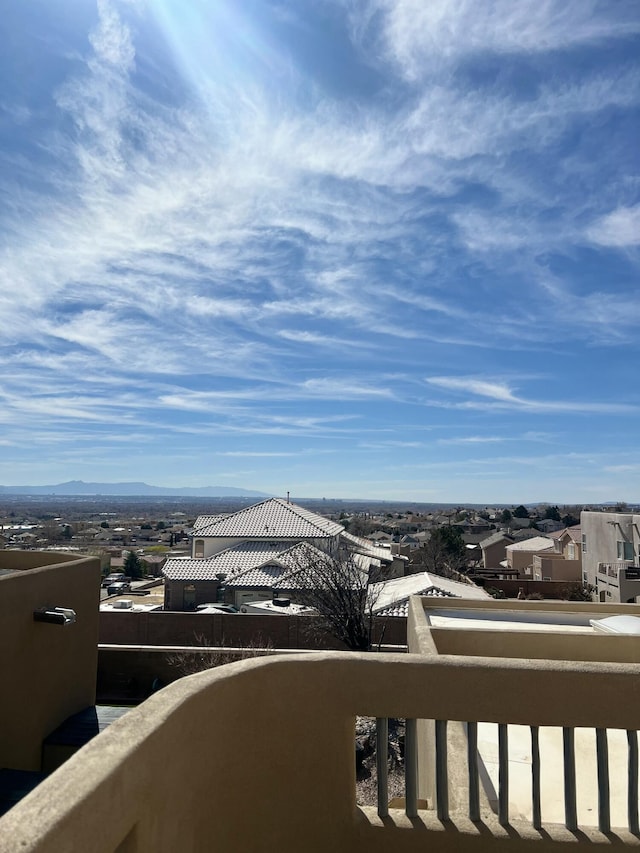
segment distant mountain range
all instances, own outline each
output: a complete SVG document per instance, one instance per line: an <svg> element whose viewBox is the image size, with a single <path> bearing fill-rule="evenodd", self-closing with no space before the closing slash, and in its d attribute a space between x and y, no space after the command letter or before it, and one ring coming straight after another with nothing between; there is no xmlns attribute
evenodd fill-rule
<svg viewBox="0 0 640 853"><path fill-rule="evenodd" d="M61 484L37 486L0 486L0 495L50 495L73 496L89 495L94 496L135 496L218 497L248 497L265 498L270 496L261 492L225 486L211 486L196 488L185 487L181 488L162 487L154 486L141 482L104 483L77 481L71 481Z"/></svg>

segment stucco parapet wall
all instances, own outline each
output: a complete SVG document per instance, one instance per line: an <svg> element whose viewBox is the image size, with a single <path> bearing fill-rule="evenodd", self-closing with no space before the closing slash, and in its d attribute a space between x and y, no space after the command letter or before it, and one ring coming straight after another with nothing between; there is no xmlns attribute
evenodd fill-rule
<svg viewBox="0 0 640 853"><path fill-rule="evenodd" d="M253 851L424 850L430 845L431 818L402 832L377 826L355 803L354 716L361 715L640 729L640 667L636 665L458 658L441 656L335 653L314 653L303 656L281 656L240 662L186 678L160 691L87 745L0 821L0 851L116 851L234 850ZM495 837L489 817L486 823L460 832L440 825L434 850L485 849ZM512 835L500 829L504 850L520 850L518 839L536 840L536 850L558 849L552 833L520 835L517 828ZM300 768L313 767L313 785L300 784ZM593 835L595 840L611 843L611 837ZM627 834L619 836L626 842L638 841Z"/></svg>
<svg viewBox="0 0 640 853"><path fill-rule="evenodd" d="M601 662L604 666L611 662L640 664L640 647L635 636L611 635L594 632L589 625L590 620L621 614L638 615L638 605L617 603L609 604L583 602L494 600L484 603L468 601L433 600L428 598L413 597L407 633L409 651L429 656L444 654L485 657L503 660L517 658ZM445 617L444 624L432 624L433 617ZM465 613L475 618L465 619Z"/></svg>
<svg viewBox="0 0 640 853"><path fill-rule="evenodd" d="M457 610L485 610L523 612L550 611L572 613L587 613L596 614L606 612L611 613L640 613L638 605L620 603L576 602L572 601L547 599L543 600L489 599L483 602L474 600L436 601L425 597L417 597L417 601L421 603L423 612L427 613L429 609L442 609L447 606Z"/></svg>
<svg viewBox="0 0 640 853"><path fill-rule="evenodd" d="M91 556L55 552L10 550L1 550L0 555L0 569L12 570L17 572L26 571L32 571L38 569L50 569L56 566L81 563L93 565L98 558ZM0 580L11 577L10 575L0 576Z"/></svg>

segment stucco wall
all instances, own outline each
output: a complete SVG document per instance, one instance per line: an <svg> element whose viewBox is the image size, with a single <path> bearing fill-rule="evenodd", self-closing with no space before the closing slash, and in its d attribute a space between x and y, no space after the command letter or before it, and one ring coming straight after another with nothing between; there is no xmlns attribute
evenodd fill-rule
<svg viewBox="0 0 640 853"><path fill-rule="evenodd" d="M201 614L158 611L154 612L100 612L100 644L157 645L193 645L205 642L211 645L247 645L251 643L268 642L275 648L340 648L340 644L318 631L317 620L312 616L283 616L244 614ZM401 617L375 617L373 639L376 644L381 638L385 644L402 645L406 643L406 619Z"/></svg>
<svg viewBox="0 0 640 853"><path fill-rule="evenodd" d="M512 657L543 660L548 659L566 660L640 663L640 646L635 637L591 634L587 635L520 631L454 630L432 628L432 637L439 654L470 655L488 657Z"/></svg>
<svg viewBox="0 0 640 853"><path fill-rule="evenodd" d="M553 551L549 552L541 551L512 550L508 548L506 550L508 564L509 568L517 569L521 574L525 574L526 570L533 566L534 555L541 553L553 553Z"/></svg>
<svg viewBox="0 0 640 853"><path fill-rule="evenodd" d="M245 853L347 851L358 853L437 851L535 850L539 853L562 850L561 843L612 843L607 837L585 831L578 836L556 826L538 834L515 819L507 830L499 828L489 813L478 826L459 818L444 825L425 813L412 822L396 815L383 822L355 804L354 715L460 720L464 718L544 725L568 724L637 729L640 725L637 667L615 665L604 674L600 665L545 662L535 666L523 661L499 662L408 656L321 654L242 662L185 679L163 690L91 742L0 821L0 852L46 853L57 850L125 851L241 851ZM620 843L634 843L629 833L620 832ZM594 692L594 678L603 686Z"/></svg>
<svg viewBox="0 0 640 853"><path fill-rule="evenodd" d="M219 582L217 578L209 581L199 581L195 582L185 581L172 581L165 579L164 585L165 595L165 609L175 611L181 611L185 610L184 603L184 589L188 586L194 586L195 601L194 608L201 604L212 603L217 602Z"/></svg>
<svg viewBox="0 0 640 853"><path fill-rule="evenodd" d="M506 548L507 544L510 544L508 540L503 540L503 541L495 543L482 549L483 557L483 566L486 568L500 568L500 563L506 559Z"/></svg>
<svg viewBox="0 0 640 853"><path fill-rule="evenodd" d="M0 676L2 680L2 700L0 704L0 767L33 770L40 769L42 740L68 716L94 703L96 682L100 564L97 558L79 559L53 553L1 551L0 567L19 569L16 574L0 576ZM34 609L61 605L76 610L77 623L65 627L33 621Z"/></svg>
<svg viewBox="0 0 640 853"><path fill-rule="evenodd" d="M535 556L533 562L533 570L534 580L541 581L547 578L551 581L564 581L576 583L582 583L582 565L580 560L574 560L562 559L555 555L548 556L543 553Z"/></svg>
<svg viewBox="0 0 640 853"><path fill-rule="evenodd" d="M553 599L566 599L571 589L571 583L566 581L540 581L530 580L526 578L508 579L501 580L487 577L481 585L486 590L494 589L503 592L507 599L516 599L521 589L524 596L536 593L541 594L544 598Z"/></svg>

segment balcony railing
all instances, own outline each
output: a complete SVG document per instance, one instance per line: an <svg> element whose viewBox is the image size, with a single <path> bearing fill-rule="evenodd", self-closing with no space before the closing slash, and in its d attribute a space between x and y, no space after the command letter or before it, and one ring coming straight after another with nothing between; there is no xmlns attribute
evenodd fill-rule
<svg viewBox="0 0 640 853"><path fill-rule="evenodd" d="M467 802L462 814L474 822L480 822L482 815L482 758L478 746L478 722L463 723L467 739L466 756L452 753L447 741L448 720L436 720L434 745L435 767L435 786L432 806L441 822L451 820L449 766L451 761L464 764L467 775ZM564 726L562 732L563 768L552 782L558 797L564 803L564 826L571 831L592 827L593 821L589 820L581 826L578 811L575 727ZM597 727L595 734L597 805L597 827L602 834L610 833L612 824L611 815L612 794L610 780L609 730ZM615 778L616 795L625 797L627 811L625 828L635 835L640 833L638 809L638 732L629 729L625 732L627 743L626 778ZM418 770L418 720L407 720L404 775L405 795L405 813L408 818L416 818L419 813ZM496 725L499 768L497 798L498 821L503 827L510 824L510 776L509 726L503 722ZM532 828L543 831L541 779L542 769L539 726L530 726L531 773L530 778L530 821ZM387 818L389 814L387 751L388 720L378 718L377 723L377 811L380 818Z"/></svg>
<svg viewBox="0 0 640 853"><path fill-rule="evenodd" d="M613 562L600 562L597 569L598 573L612 578L617 579L620 571L622 570L626 570L626 575L628 579L632 579L629 573L630 569L633 573L634 565L633 561L615 561ZM638 567L635 567L639 572Z"/></svg>
<svg viewBox="0 0 640 853"><path fill-rule="evenodd" d="M640 726L637 665L558 661L384 654L315 653L240 662L183 679L154 695L88 744L0 821L0 851L92 850L96 853L219 849L244 853L343 850L371 853L435 850L502 850L554 849L563 842L578 844L610 841L606 791L621 780L607 777L607 729L629 730L628 826L615 830L618 843L637 843L637 730ZM378 808L358 808L355 795L354 724L357 715L377 716L380 748L386 742L385 721L390 718L406 718L406 778L404 811L389 808L384 788L384 761L381 757ZM599 828L576 828L573 737L576 727L596 728L598 749ZM551 725L564 729L565 760L557 784L565 805L565 825L546 823L539 807L541 761L535 757L538 732ZM526 821L510 814L508 743L511 725L531 726L533 820ZM486 807L480 776L477 724L497 723L499 776L497 815ZM448 745L447 728L466 719L467 754L455 753ZM427 792L424 762L434 762L435 796ZM433 725L435 756L429 752L425 726Z"/></svg>

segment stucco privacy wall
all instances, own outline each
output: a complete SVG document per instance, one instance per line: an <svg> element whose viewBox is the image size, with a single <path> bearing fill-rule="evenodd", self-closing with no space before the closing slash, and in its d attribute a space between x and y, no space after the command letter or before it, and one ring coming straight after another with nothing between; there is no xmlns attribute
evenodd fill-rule
<svg viewBox="0 0 640 853"><path fill-rule="evenodd" d="M355 805L354 715L486 720L547 725L564 724L640 728L640 690L637 666L581 663L468 660L448 657L424 658L417 655L370 655L347 653L315 653L301 656L245 661L186 678L164 689L93 740L0 821L0 851L136 851L265 851L323 853L328 850L371 851L486 851L498 835L500 850L519 850L558 851L563 841L579 842L578 837L554 826L539 834L515 823L508 831L497 827L491 815L479 826L462 820L442 825L429 816L410 822L399 816L383 823ZM579 835L582 840L611 841L595 832ZM630 844L638 840L623 831L619 837Z"/></svg>
<svg viewBox="0 0 640 853"><path fill-rule="evenodd" d="M79 558L54 553L1 551L0 568L15 569L17 573L0 576L0 676L2 680L2 700L0 704L0 767L31 770L40 770L42 740L68 716L94 703L97 665L98 609L100 566L98 558ZM68 607L76 611L77 623L66 627L34 622L33 610L54 606Z"/></svg>
<svg viewBox="0 0 640 853"><path fill-rule="evenodd" d="M155 612L100 612L100 643L115 644L160 645L244 645L266 643L278 648L341 648L340 643L321 630L320 622L313 616L304 617L285 615L183 613L159 611ZM372 641L374 645L380 643L397 645L406 643L406 617L374 617Z"/></svg>

